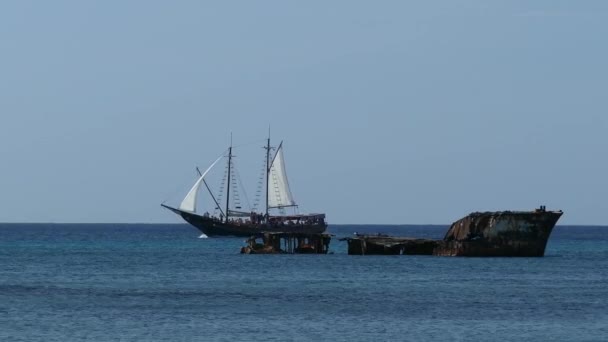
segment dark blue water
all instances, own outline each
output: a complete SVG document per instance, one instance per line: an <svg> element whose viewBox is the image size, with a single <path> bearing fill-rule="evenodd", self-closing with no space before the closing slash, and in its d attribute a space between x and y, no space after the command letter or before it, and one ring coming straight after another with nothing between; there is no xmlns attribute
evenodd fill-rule
<svg viewBox="0 0 608 342"><path fill-rule="evenodd" d="M557 227L551 235L545 258L458 258L423 256L347 256L345 243L332 240L333 255L239 255L243 239L198 239L196 230L186 225L58 225L0 224L0 341L352 341L414 341L431 340L526 341L608 341L608 227ZM361 232L380 232L426 237L442 237L447 227L429 226L332 226L330 230L339 235Z"/></svg>

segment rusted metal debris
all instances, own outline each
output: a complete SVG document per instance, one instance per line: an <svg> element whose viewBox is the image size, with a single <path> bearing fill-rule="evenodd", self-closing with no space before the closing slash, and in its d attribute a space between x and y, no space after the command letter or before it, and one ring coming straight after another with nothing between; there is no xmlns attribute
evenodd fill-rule
<svg viewBox="0 0 608 342"><path fill-rule="evenodd" d="M475 212L453 223L446 234L443 240L433 240L402 237L392 237L384 235L359 235L355 237L340 239L348 241L348 255L425 255L448 256L516 256L535 257L544 255L546 244L553 228L563 213L562 211L546 211L545 206L533 211L517 211Z"/></svg>
<svg viewBox="0 0 608 342"><path fill-rule="evenodd" d="M332 235L328 234L314 234L294 233L278 232L274 233L266 232L261 236L262 242L258 242L259 236L251 236L247 241L248 245L241 248L241 254L327 254Z"/></svg>
<svg viewBox="0 0 608 342"><path fill-rule="evenodd" d="M403 237L394 237L378 234L380 235L357 235L354 237L343 238L339 240L348 242L348 255L432 255L434 249L439 241L435 240Z"/></svg>

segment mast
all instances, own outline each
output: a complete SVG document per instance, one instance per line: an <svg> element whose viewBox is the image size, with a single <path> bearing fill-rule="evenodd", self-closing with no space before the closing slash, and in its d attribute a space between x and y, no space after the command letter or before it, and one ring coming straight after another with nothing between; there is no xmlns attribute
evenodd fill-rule
<svg viewBox="0 0 608 342"><path fill-rule="evenodd" d="M232 132L231 134L231 141L229 149L228 164L227 188L226 201L225 223L228 223L229 209L229 205L230 185L231 168L232 148Z"/></svg>
<svg viewBox="0 0 608 342"><path fill-rule="evenodd" d="M270 127L267 142L266 151L267 149L266 158L266 168L267 166L266 175L266 216L268 219L269 215L269 184L270 164L269 166L270 159L269 161L270 153Z"/></svg>

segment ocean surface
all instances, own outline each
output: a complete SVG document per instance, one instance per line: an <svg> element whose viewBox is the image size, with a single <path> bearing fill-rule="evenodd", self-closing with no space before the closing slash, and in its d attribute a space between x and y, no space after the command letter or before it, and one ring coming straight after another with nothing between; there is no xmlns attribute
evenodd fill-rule
<svg viewBox="0 0 608 342"><path fill-rule="evenodd" d="M424 256L347 256L345 243L332 239L330 255L239 255L239 248L244 245L243 238L200 238L197 229L186 225L95 224L0 224L0 341L392 341L608 341L608 227L559 226L554 229L544 258L459 258ZM447 226L363 226L333 225L329 231L341 237L356 231L436 238L444 236Z"/></svg>

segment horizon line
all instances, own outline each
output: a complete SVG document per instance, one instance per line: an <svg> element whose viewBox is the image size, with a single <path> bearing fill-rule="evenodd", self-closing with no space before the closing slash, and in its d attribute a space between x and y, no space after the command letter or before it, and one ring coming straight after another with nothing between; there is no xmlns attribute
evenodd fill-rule
<svg viewBox="0 0 608 342"><path fill-rule="evenodd" d="M0 222L0 225L16 224L14 225L30 224L39 225L39 224L62 225L109 225L113 224L120 225L191 225L187 222L179 223L169 223L159 222L155 223L151 222L42 222L38 221L36 222ZM420 223L329 223L328 226L406 226L450 226L452 223L441 224L433 223L422 224ZM579 227L608 227L608 224L557 224L554 226Z"/></svg>

